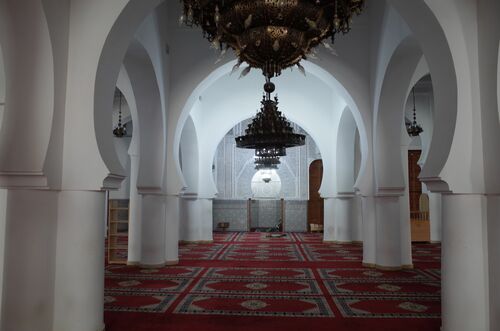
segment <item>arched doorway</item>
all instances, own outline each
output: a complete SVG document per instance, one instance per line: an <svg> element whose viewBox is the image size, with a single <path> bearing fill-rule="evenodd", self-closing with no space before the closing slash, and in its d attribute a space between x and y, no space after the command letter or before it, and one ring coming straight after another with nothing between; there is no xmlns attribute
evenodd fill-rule
<svg viewBox="0 0 500 331"><path fill-rule="evenodd" d="M323 163L321 159L312 162L309 167L309 198L307 208L307 216L308 230L312 232L315 231L322 231L324 224L324 201L319 192L323 176Z"/></svg>

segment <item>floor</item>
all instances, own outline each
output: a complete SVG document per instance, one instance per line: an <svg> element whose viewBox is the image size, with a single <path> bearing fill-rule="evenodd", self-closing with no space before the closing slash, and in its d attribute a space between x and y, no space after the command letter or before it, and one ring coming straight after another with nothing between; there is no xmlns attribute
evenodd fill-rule
<svg viewBox="0 0 500 331"><path fill-rule="evenodd" d="M107 331L224 330L315 330L380 330L431 331L440 329L440 246L436 244L419 244L412 246L415 269L402 271L382 271L362 267L362 246L358 244L323 244L321 234L288 233L283 237L271 238L265 233L226 232L214 234L214 244L186 244L180 246L180 262L178 266L150 269L112 265L106 266L105 293L105 322Z"/></svg>

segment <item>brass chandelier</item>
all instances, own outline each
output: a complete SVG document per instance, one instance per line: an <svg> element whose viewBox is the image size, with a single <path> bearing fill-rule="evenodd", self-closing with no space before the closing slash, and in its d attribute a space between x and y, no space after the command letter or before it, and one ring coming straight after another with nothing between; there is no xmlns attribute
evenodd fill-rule
<svg viewBox="0 0 500 331"><path fill-rule="evenodd" d="M336 35L340 33L345 34L350 31L353 17L360 14L364 7L364 0L182 0L184 7L180 23L191 27L197 26L202 29L204 37L210 41L213 47L220 50L222 56L231 48L239 60L232 71L235 72L244 61L248 66L241 72L241 77L246 76L253 68L261 70L266 80L264 87L265 93L260 110L246 130L245 135L236 138L237 147L242 148L255 149L256 161L256 169L277 169L281 157L286 155L286 148L305 145L305 135L295 133L289 122L278 109L278 99L270 97L276 88L270 79L280 75L283 70L297 66L301 72L305 74L305 69L300 63L303 59L314 58L318 46L322 45L330 51L334 52L327 39L334 43Z"/></svg>
<svg viewBox="0 0 500 331"><path fill-rule="evenodd" d="M268 157L256 157L255 162L255 169L258 170L266 170L277 169L281 162L280 163L280 158L277 156L270 156Z"/></svg>
<svg viewBox="0 0 500 331"><path fill-rule="evenodd" d="M326 40L330 38L333 44L336 35L340 33L344 34L350 31L352 18L362 12L364 5L364 0L182 0L184 5L184 12L180 19L180 23L190 26L200 26L204 35L216 47L224 52L229 48L234 50L239 60L238 66L245 61L248 65L247 72L252 68L260 68L266 77L279 76L283 70L297 65L303 71L300 61L314 55L316 46L322 45L331 50L331 47Z"/></svg>
<svg viewBox="0 0 500 331"><path fill-rule="evenodd" d="M122 124L122 93L118 90L119 96L119 105L118 122L117 126L113 129L113 135L118 138L122 138L122 137L126 136L127 133L126 124Z"/></svg>
<svg viewBox="0 0 500 331"><path fill-rule="evenodd" d="M279 157L286 155L286 148L288 148L305 145L306 135L295 133L291 124L282 114L278 109L278 99L275 95L274 101L271 97L271 93L275 90L274 84L270 82L268 77L268 82L264 85L265 93L261 102L262 107L247 128L244 135L235 137L237 148L255 149L256 165L262 167L268 165L278 166L279 162Z"/></svg>
<svg viewBox="0 0 500 331"><path fill-rule="evenodd" d="M412 91L413 105L413 121L411 122L406 123L406 128L409 135L409 136L413 137L417 137L418 136L424 131L422 127L417 123L416 110L415 94L415 90L413 87Z"/></svg>

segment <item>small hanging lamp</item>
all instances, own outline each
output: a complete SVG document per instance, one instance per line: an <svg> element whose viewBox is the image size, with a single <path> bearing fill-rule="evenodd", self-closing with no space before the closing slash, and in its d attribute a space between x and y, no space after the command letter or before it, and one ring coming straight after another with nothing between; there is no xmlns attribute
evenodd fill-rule
<svg viewBox="0 0 500 331"><path fill-rule="evenodd" d="M122 94L123 93L119 92L119 110L118 125L114 128L113 132L114 136L120 138L124 137L127 133L126 126L126 124L122 124Z"/></svg>
<svg viewBox="0 0 500 331"><path fill-rule="evenodd" d="M415 88L413 86L412 90L413 104L413 122L409 123L407 123L406 127L408 134L412 137L416 137L418 136L424 131L422 127L417 123L416 112L415 92Z"/></svg>

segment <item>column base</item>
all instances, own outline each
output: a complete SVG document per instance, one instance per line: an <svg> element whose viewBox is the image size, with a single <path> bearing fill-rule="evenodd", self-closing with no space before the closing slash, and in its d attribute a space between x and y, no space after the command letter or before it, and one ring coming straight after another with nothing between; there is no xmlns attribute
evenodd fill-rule
<svg viewBox="0 0 500 331"><path fill-rule="evenodd" d="M141 268L146 269L151 269L162 268L166 266L167 265L166 262L165 263L155 264L144 264L140 263L137 265Z"/></svg>
<svg viewBox="0 0 500 331"><path fill-rule="evenodd" d="M326 244L351 244L355 242L351 240L348 241L336 240L335 240L323 240L323 243Z"/></svg>
<svg viewBox="0 0 500 331"><path fill-rule="evenodd" d="M365 267L381 270L386 271L396 271L403 270L414 269L414 265L413 264L409 265L395 266L394 267L390 266L384 266L376 264L371 263L367 263L363 262L362 265Z"/></svg>
<svg viewBox="0 0 500 331"><path fill-rule="evenodd" d="M134 264L127 264L129 265L133 265L141 267L139 268L149 269L162 268L168 266L172 266L180 264L178 259L176 260L166 261L166 262L158 264L140 264L142 263Z"/></svg>
<svg viewBox="0 0 500 331"><path fill-rule="evenodd" d="M177 265L179 264L179 260L178 259L176 260L166 261L165 264L165 266L172 266Z"/></svg>
<svg viewBox="0 0 500 331"><path fill-rule="evenodd" d="M211 244L215 241L211 240L180 240L179 243L182 244Z"/></svg>
<svg viewBox="0 0 500 331"><path fill-rule="evenodd" d="M127 261L127 266L139 266L142 264L138 261Z"/></svg>

